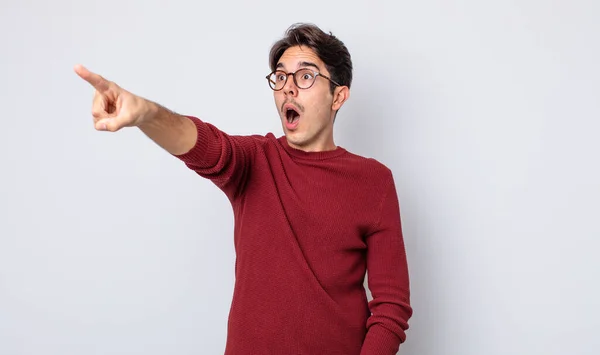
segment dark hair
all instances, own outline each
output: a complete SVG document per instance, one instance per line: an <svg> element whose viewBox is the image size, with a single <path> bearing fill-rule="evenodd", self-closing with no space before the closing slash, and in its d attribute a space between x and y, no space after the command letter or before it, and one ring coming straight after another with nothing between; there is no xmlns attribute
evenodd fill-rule
<svg viewBox="0 0 600 355"><path fill-rule="evenodd" d="M275 43L270 50L269 60L270 68L274 71L280 58L287 49L294 46L305 46L311 48L324 63L332 79L341 85L350 87L352 80L352 72L353 68L350 54L344 43L334 36L331 32L328 34L315 25L300 23L291 26L287 30L284 37ZM331 93L337 85L330 83Z"/></svg>

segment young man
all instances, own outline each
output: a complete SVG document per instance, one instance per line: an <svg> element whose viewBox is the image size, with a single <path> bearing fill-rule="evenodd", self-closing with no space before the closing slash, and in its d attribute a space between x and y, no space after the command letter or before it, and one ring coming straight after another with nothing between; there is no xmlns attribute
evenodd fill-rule
<svg viewBox="0 0 600 355"><path fill-rule="evenodd" d="M96 89L93 105L94 124L97 130L117 131L123 127L136 126L159 145L203 177L209 179L224 192L232 204L235 220L234 239L236 256L234 293L229 316L226 354L293 354L394 355L404 340L412 310L409 300L409 280L396 191L391 171L379 162L353 154L334 143L333 131L335 115L348 98L352 75L351 57L345 45L335 37L312 25L297 25L290 28L283 39L274 44L270 54L271 72L267 77L285 135L278 138L272 135L231 136L196 117L179 115L129 92L78 65L74 70ZM373 300L368 302L363 283L366 272Z"/></svg>

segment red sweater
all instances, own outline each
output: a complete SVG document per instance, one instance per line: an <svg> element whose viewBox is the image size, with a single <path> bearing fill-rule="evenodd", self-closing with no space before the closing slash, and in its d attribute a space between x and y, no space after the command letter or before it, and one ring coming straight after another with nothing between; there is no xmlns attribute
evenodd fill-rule
<svg viewBox="0 0 600 355"><path fill-rule="evenodd" d="M232 205L235 223L234 240L236 254L234 294L230 310L225 354L230 355L335 355L394 355L405 338L405 334L412 311L409 301L409 279L397 196L391 170L375 160L360 157L340 147L331 151L309 153L290 147L284 137L276 138L271 132L265 136L237 136L229 135L195 117L190 117L197 125L198 141L191 151L177 157L201 176L210 180L226 194ZM368 302L363 283L366 271L373 300Z"/></svg>

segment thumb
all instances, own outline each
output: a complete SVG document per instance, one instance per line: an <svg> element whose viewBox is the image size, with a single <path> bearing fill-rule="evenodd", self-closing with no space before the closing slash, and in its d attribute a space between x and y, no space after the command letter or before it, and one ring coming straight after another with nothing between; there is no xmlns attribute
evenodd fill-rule
<svg viewBox="0 0 600 355"><path fill-rule="evenodd" d="M122 128L127 126L131 120L127 116L123 115L118 115L114 117L108 117L98 120L95 124L95 128L100 131L105 131L114 132L118 131Z"/></svg>

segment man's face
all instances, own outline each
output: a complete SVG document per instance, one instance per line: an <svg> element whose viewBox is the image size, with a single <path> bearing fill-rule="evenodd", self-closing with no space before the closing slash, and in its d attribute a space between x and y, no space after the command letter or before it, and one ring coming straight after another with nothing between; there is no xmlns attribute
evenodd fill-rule
<svg viewBox="0 0 600 355"><path fill-rule="evenodd" d="M330 80L317 76L313 85L308 89L301 89L296 86L292 75L288 75L287 81L282 90L274 91L274 99L279 112L284 132L290 146L307 151L318 151L334 149L333 136L333 125L334 113L341 105L334 102L335 93L339 91L337 87L333 95L330 90ZM330 77L330 73L326 69L324 64L311 48L295 46L286 50L280 58L276 69L287 73L294 72L304 68L310 69Z"/></svg>

